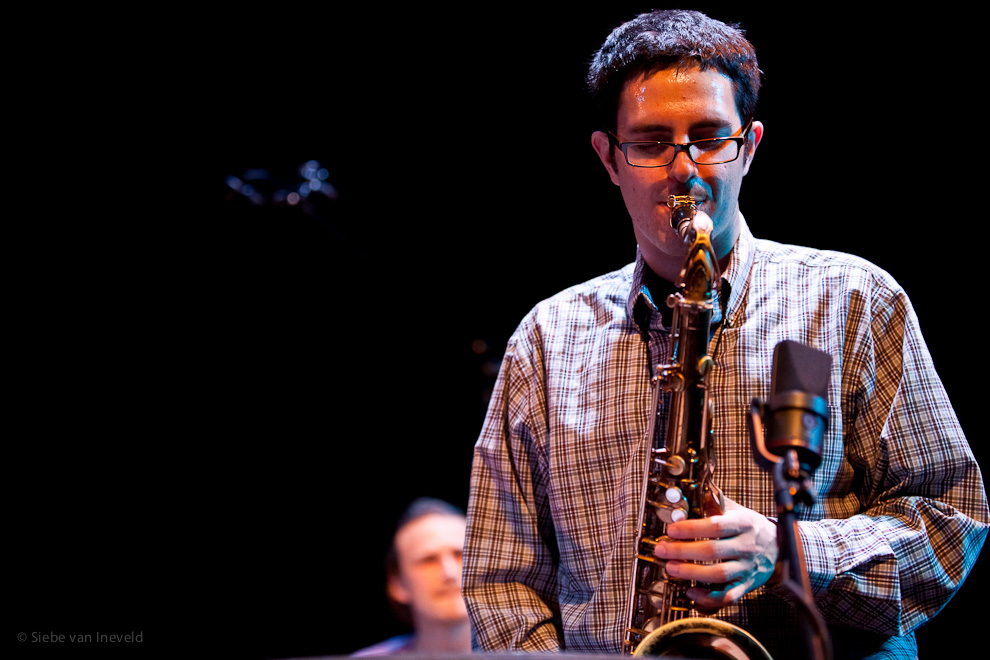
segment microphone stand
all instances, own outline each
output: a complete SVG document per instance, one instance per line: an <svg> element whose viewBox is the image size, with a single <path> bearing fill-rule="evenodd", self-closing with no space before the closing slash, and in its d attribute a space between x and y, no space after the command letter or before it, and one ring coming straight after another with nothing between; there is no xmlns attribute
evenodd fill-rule
<svg viewBox="0 0 990 660"><path fill-rule="evenodd" d="M792 596L799 613L810 660L832 660L832 651L829 633L823 617L814 602L802 547L799 541L798 516L802 507L814 505L815 493L810 481L812 470L807 462L801 463L796 447L784 448L782 455L778 456L768 451L765 444L763 420L766 406L761 399L752 399L749 422L750 437L755 457L762 468L771 473L778 518L777 526L778 560L782 568L780 587Z"/></svg>

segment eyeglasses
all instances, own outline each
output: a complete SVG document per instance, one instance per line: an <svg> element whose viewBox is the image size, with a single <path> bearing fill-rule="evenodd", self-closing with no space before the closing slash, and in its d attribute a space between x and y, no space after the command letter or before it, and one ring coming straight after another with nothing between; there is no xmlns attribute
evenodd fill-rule
<svg viewBox="0 0 990 660"><path fill-rule="evenodd" d="M619 137L609 131L608 133L622 151L628 165L635 167L651 168L664 167L672 163L680 151L686 151L693 162L700 165L711 165L728 163L737 159L745 142L748 131L754 119L750 119L742 130L741 135L697 140L681 144L672 142L650 141L620 142Z"/></svg>

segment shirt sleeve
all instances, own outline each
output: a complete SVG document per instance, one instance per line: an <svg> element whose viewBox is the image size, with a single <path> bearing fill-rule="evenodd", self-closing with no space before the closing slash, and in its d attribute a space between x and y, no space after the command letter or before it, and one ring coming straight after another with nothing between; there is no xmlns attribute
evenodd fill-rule
<svg viewBox="0 0 990 660"><path fill-rule="evenodd" d="M550 518L541 440L546 437L546 415L536 342L522 342L516 333L506 352L483 428L475 449L472 469L464 559L463 589L472 623L473 646L476 650L553 651L562 649L559 607L557 603L557 552Z"/></svg>
<svg viewBox="0 0 990 660"><path fill-rule="evenodd" d="M890 635L905 635L927 621L943 607L962 584L977 559L987 534L988 510L981 473L933 364L911 304L902 290L894 290L872 305L871 321L844 354L843 375L843 429L846 458L853 470L851 492L859 501L860 513L846 518L799 523L799 531L816 602L828 622Z"/></svg>

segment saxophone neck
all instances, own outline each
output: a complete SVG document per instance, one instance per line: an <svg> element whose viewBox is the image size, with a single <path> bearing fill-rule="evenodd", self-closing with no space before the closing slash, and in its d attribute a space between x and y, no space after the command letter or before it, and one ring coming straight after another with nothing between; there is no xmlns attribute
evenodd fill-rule
<svg viewBox="0 0 990 660"><path fill-rule="evenodd" d="M710 300L712 291L717 288L721 273L711 242L713 227L711 220L706 214L697 215L697 205L694 197L687 195L670 195L667 204L671 211L670 224L690 246L677 285L687 299L698 302Z"/></svg>
<svg viewBox="0 0 990 660"><path fill-rule="evenodd" d="M708 302L717 288L721 277L720 269L711 244L709 234L705 233L698 233L689 250L677 284L678 288L686 300L694 302Z"/></svg>

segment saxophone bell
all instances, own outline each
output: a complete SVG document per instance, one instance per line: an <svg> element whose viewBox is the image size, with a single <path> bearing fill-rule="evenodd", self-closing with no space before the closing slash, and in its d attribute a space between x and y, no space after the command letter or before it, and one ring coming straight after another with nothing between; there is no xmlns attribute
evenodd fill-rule
<svg viewBox="0 0 990 660"><path fill-rule="evenodd" d="M715 619L695 619L677 620L647 635L634 652L634 657L647 657L675 655L687 658L721 658L727 660L771 660L770 655L759 641L749 633L726 622Z"/></svg>

